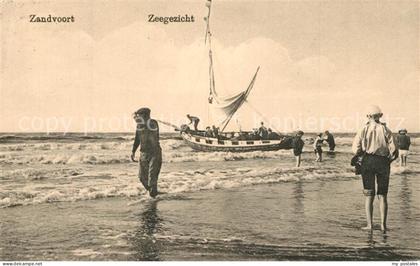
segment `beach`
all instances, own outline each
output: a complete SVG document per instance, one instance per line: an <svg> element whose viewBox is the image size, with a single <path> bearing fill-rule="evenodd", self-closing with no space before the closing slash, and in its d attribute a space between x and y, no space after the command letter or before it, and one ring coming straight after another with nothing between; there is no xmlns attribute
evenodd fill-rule
<svg viewBox="0 0 420 266"><path fill-rule="evenodd" d="M0 134L0 162L2 169L0 180L0 260L278 260L419 260L420 250L416 245L420 224L420 173L420 135L412 135L412 146L406 168L399 168L396 161L392 165L389 192L389 229L384 235L379 229L379 215L377 201L375 203L373 233L361 230L365 222L361 177L354 175L350 162L352 133L336 134L337 150L335 157L325 156L323 163L316 163L311 144L306 143L301 167L296 169L291 151L285 150L265 152L234 153L193 151L176 134L162 134L163 164L158 186L162 194L152 200L141 187L137 177L138 165L129 159L134 134L100 133L87 135L79 134L60 135L30 134Z"/></svg>

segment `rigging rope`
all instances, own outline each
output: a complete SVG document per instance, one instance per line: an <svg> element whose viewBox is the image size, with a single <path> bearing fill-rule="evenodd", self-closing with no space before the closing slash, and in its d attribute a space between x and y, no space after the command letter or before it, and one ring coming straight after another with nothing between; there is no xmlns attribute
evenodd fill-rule
<svg viewBox="0 0 420 266"><path fill-rule="evenodd" d="M263 121L267 123L267 124L270 128L275 129L273 130L278 133L282 132L280 131L275 127L271 124L270 123L268 119L252 105L249 101L245 100L245 101L247 104L249 106L261 117Z"/></svg>

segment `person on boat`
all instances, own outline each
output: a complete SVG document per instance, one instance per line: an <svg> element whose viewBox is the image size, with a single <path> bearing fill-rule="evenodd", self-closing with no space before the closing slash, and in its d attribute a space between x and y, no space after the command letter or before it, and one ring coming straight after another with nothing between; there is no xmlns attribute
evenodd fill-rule
<svg viewBox="0 0 420 266"><path fill-rule="evenodd" d="M154 198L158 195L157 183L162 163L162 154L159 139L159 129L158 122L155 120L150 118L150 108L141 108L134 113L134 118L137 124L136 129L135 137L132 149L131 160L135 162L135 153L140 145L139 176L140 181L146 190L149 191L149 195Z"/></svg>
<svg viewBox="0 0 420 266"><path fill-rule="evenodd" d="M399 149L399 163L400 167L405 166L406 166L407 162L407 157L410 145L411 145L410 137L407 134L407 130L405 129L401 129L400 131L399 129L399 134L397 137L397 145Z"/></svg>
<svg viewBox="0 0 420 266"><path fill-rule="evenodd" d="M267 138L271 140L276 140L280 139L280 135L278 133L274 132L273 132L271 128L268 129L268 134Z"/></svg>
<svg viewBox="0 0 420 266"><path fill-rule="evenodd" d="M189 125L193 124L194 130L197 131L198 131L198 125L200 121L200 119L198 117L192 116L189 114L187 114L187 117L190 121L191 122L187 125Z"/></svg>
<svg viewBox="0 0 420 266"><path fill-rule="evenodd" d="M336 144L335 146L335 142L334 137L328 130L324 132L325 137L324 140L328 143L329 147L329 152L334 152Z"/></svg>
<svg viewBox="0 0 420 266"><path fill-rule="evenodd" d="M322 162L322 151L323 153L322 146L323 141L322 134L323 133L319 133L316 138L314 142L313 148L316 155L316 162Z"/></svg>
<svg viewBox="0 0 420 266"><path fill-rule="evenodd" d="M213 124L212 129L213 137L215 138L219 138L219 128L214 125Z"/></svg>
<svg viewBox="0 0 420 266"><path fill-rule="evenodd" d="M239 136L234 139L235 140L243 141L250 140L251 138L251 136L247 133L249 132L241 132L243 131L239 132Z"/></svg>
<svg viewBox="0 0 420 266"><path fill-rule="evenodd" d="M367 111L368 121L365 126L358 131L354 139L352 146L352 150L355 155L363 154L361 169L361 173L363 184L363 192L365 196L365 207L367 226L361 229L372 230L373 214L373 203L375 194L377 194L379 201L379 207L381 219L381 230L385 232L386 228L388 205L387 200L390 172L390 164L396 156L396 149L391 131L385 124L379 121L383 114L378 106L370 106ZM375 192L375 178L377 185L377 191Z"/></svg>
<svg viewBox="0 0 420 266"><path fill-rule="evenodd" d="M296 159L296 167L300 167L301 161L301 156L303 149L304 145L304 141L302 139L303 134L304 136L304 132L300 130L299 130L293 139L292 143L293 153Z"/></svg>
<svg viewBox="0 0 420 266"><path fill-rule="evenodd" d="M258 130L258 135L259 135L261 139L267 139L268 135L268 131L266 127L265 127L263 122L261 122L261 125L259 129Z"/></svg>
<svg viewBox="0 0 420 266"><path fill-rule="evenodd" d="M210 127L208 126L207 125L204 135L206 137L213 137L213 133Z"/></svg>
<svg viewBox="0 0 420 266"><path fill-rule="evenodd" d="M180 130L181 132L185 132L189 133L191 130L189 126L185 124L183 124L180 126Z"/></svg>
<svg viewBox="0 0 420 266"><path fill-rule="evenodd" d="M250 135L249 133L249 140L259 140L261 139L259 133L258 129L256 128L255 127Z"/></svg>

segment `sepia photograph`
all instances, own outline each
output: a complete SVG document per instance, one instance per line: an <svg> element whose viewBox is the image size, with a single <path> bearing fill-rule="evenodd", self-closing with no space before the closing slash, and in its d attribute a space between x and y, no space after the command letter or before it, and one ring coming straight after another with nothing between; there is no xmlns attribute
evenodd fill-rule
<svg viewBox="0 0 420 266"><path fill-rule="evenodd" d="M419 265L420 199L420 2L415 0L132 0L1 0L0 6L0 261L2 266L30 265L35 266L56 262L88 263L154 261L271 261L290 264L298 262L381 263L392 266Z"/></svg>

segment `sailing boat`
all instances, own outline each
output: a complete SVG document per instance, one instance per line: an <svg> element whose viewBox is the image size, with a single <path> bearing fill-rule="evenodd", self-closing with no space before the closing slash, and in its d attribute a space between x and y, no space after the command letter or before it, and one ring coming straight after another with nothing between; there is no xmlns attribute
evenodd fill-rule
<svg viewBox="0 0 420 266"><path fill-rule="evenodd" d="M220 111L223 115L219 124L220 132L217 137L206 137L203 131L194 131L187 128L181 128L181 135L188 145L197 150L206 151L228 151L232 152L255 151L261 151L285 149L290 149L292 138L289 136L279 135L274 139L254 139L248 138L253 133L244 131L236 132L224 132L236 111L243 105L254 86L259 69L258 67L246 90L232 96L227 97L223 97L218 94L216 90L214 74L213 59L211 40L212 35L210 29L211 0L207 0L206 5L208 9L208 15L204 18L206 22L206 29L205 42L209 46L209 93L208 102L211 107Z"/></svg>

